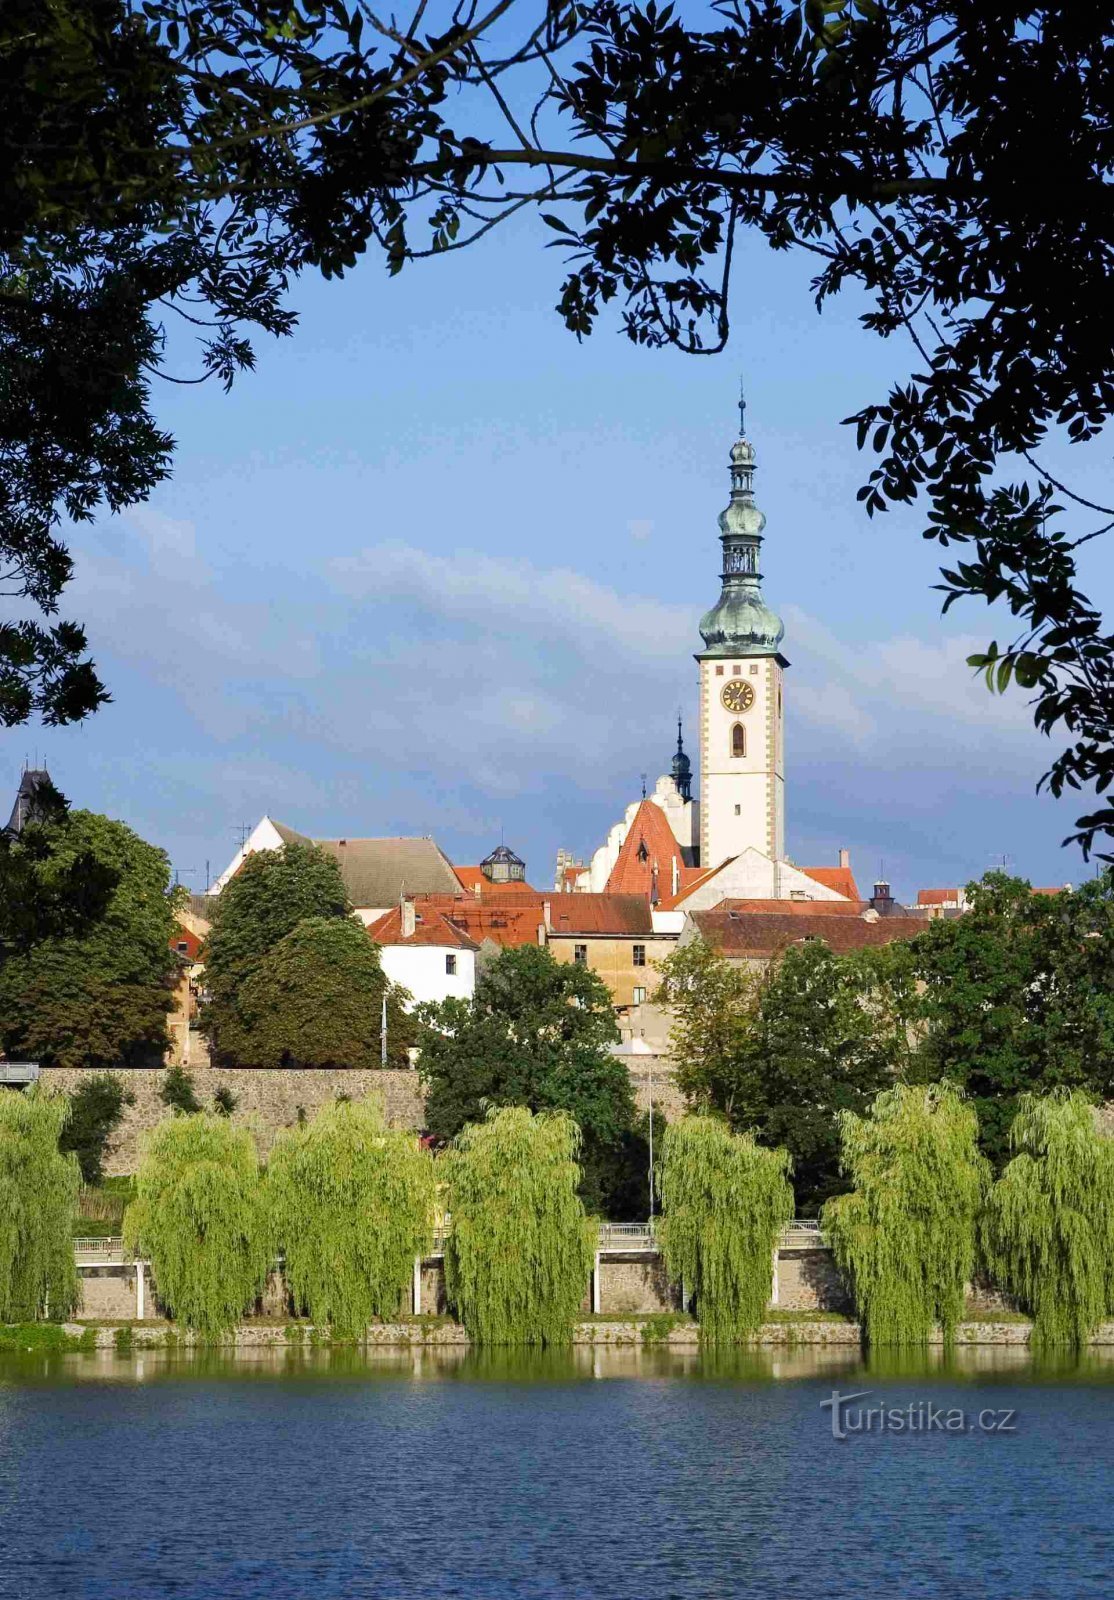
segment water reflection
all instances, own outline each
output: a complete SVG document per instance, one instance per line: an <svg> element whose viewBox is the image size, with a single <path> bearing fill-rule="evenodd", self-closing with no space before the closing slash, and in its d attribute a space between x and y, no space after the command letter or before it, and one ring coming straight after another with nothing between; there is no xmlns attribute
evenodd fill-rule
<svg viewBox="0 0 1114 1600"><path fill-rule="evenodd" d="M913 1379L938 1383L995 1381L1108 1383L1114 1381L1114 1346L1095 1346L1078 1358L1066 1352L1037 1358L1024 1346L961 1346L953 1349L875 1350L863 1357L854 1346L681 1348L647 1344L620 1346L576 1346L566 1350L495 1348L478 1350L456 1345L413 1347L324 1347L286 1346L119 1353L113 1349L67 1354L0 1354L0 1385L139 1384L198 1381L344 1383L390 1380L450 1380L456 1383L543 1386L591 1381L685 1379L702 1383L755 1385L795 1381L852 1379L901 1384Z"/></svg>

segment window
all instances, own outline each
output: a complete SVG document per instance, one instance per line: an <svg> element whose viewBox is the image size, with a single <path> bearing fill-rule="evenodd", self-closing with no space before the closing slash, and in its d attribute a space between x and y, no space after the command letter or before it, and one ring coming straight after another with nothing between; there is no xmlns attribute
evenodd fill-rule
<svg viewBox="0 0 1114 1600"><path fill-rule="evenodd" d="M633 965L637 967L644 967L646 964L646 945L637 943L632 946L632 955Z"/></svg>
<svg viewBox="0 0 1114 1600"><path fill-rule="evenodd" d="M646 991L645 987L637 986L633 990L633 1004L640 1005L645 1002L646 996Z"/></svg>
<svg viewBox="0 0 1114 1600"><path fill-rule="evenodd" d="M457 971L457 958L455 954L447 954L445 958L445 965L446 975L456 975Z"/></svg>
<svg viewBox="0 0 1114 1600"><path fill-rule="evenodd" d="M741 815L741 804L736 804L734 808L734 813L736 817Z"/></svg>
<svg viewBox="0 0 1114 1600"><path fill-rule="evenodd" d="M741 666L737 664L733 666L732 671L734 676L738 676L741 675Z"/></svg>
<svg viewBox="0 0 1114 1600"><path fill-rule="evenodd" d="M573 956L574 964L587 965L588 955L586 944L574 944Z"/></svg>
<svg viewBox="0 0 1114 1600"><path fill-rule="evenodd" d="M188 943L185 941L179 941L177 944L177 952L184 955L188 953Z"/></svg>
<svg viewBox="0 0 1114 1600"><path fill-rule="evenodd" d="M749 672L751 676L759 676L759 668L757 664L751 664L749 668Z"/></svg>
<svg viewBox="0 0 1114 1600"><path fill-rule="evenodd" d="M716 676L722 676L724 672L724 669L722 665L717 665L715 669Z"/></svg>
<svg viewBox="0 0 1114 1600"><path fill-rule="evenodd" d="M732 727L731 740L731 754L733 758L741 758L746 756L746 739L745 730L742 724L737 723Z"/></svg>

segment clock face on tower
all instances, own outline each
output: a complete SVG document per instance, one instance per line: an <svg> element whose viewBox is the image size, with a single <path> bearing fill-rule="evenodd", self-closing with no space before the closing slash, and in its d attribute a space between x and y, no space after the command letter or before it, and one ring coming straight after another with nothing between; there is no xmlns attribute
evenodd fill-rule
<svg viewBox="0 0 1114 1600"><path fill-rule="evenodd" d="M755 694L753 686L748 682L733 679L725 684L721 692L721 702L728 711L735 714L746 712L754 704Z"/></svg>

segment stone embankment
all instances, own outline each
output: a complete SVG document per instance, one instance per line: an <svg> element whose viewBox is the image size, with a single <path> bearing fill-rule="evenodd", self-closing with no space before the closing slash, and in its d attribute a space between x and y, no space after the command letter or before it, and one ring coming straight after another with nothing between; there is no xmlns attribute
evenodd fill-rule
<svg viewBox="0 0 1114 1600"><path fill-rule="evenodd" d="M160 1322L128 1322L111 1325L65 1324L63 1332L91 1343L98 1349L115 1349L123 1353L142 1350L225 1347L246 1348L319 1348L334 1343L329 1330L304 1324L245 1323L218 1340L205 1339ZM583 1322L574 1329L574 1345L637 1346L683 1350L699 1346L699 1326L693 1321L618 1320ZM858 1347L862 1339L858 1323L841 1319L809 1320L784 1319L762 1325L746 1342L747 1346L768 1347L789 1346ZM466 1346L471 1342L462 1325L431 1317L369 1326L360 1344L373 1347ZM958 1326L955 1341L962 1346L1027 1346L1031 1339L1031 1323L1020 1321L1001 1322L971 1321ZM1114 1346L1114 1321L1100 1325L1089 1342L1093 1346ZM943 1345L940 1333L929 1343Z"/></svg>

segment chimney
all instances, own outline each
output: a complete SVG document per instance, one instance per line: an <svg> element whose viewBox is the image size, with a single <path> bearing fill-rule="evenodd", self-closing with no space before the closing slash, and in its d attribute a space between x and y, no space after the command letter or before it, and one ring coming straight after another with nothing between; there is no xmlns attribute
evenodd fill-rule
<svg viewBox="0 0 1114 1600"><path fill-rule="evenodd" d="M416 918L413 900L404 897L401 901L401 932L404 939L413 937L416 930Z"/></svg>
<svg viewBox="0 0 1114 1600"><path fill-rule="evenodd" d="M672 860L672 884L671 893L674 898L677 894L679 889L679 869L677 857L674 853Z"/></svg>
<svg viewBox="0 0 1114 1600"><path fill-rule="evenodd" d="M850 851L846 848L840 848L839 853L838 864L841 869L850 869Z"/></svg>
<svg viewBox="0 0 1114 1600"><path fill-rule="evenodd" d="M551 904L549 900L544 900L542 907L542 913L544 926L547 931L551 930L552 926L551 909Z"/></svg>
<svg viewBox="0 0 1114 1600"><path fill-rule="evenodd" d="M474 896L477 901L482 900L482 885L478 880L474 886Z"/></svg>
<svg viewBox="0 0 1114 1600"><path fill-rule="evenodd" d="M879 880L874 885L870 905L881 917L891 913L895 903L891 894L889 884L883 880Z"/></svg>
<svg viewBox="0 0 1114 1600"><path fill-rule="evenodd" d="M650 900L651 906L656 906L660 900L658 873L658 863L654 861L651 867L651 877Z"/></svg>
<svg viewBox="0 0 1114 1600"><path fill-rule="evenodd" d="M544 947L547 945L547 921L540 921L537 926L537 942L539 946ZM543 912L547 909L548 908L543 908Z"/></svg>

